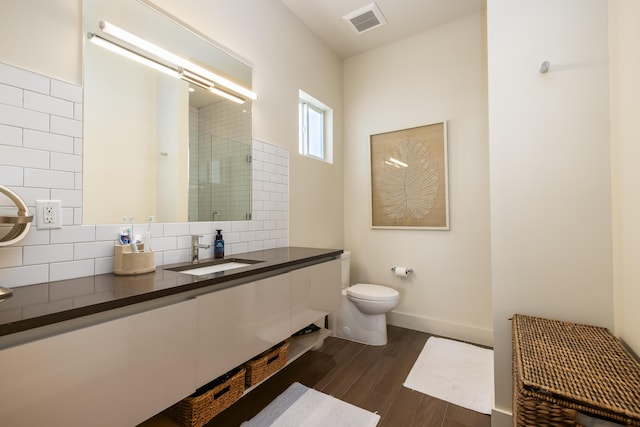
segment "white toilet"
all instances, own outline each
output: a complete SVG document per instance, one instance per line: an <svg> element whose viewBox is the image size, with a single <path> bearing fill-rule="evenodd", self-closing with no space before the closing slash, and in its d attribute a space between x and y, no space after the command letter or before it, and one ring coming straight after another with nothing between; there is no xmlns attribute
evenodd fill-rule
<svg viewBox="0 0 640 427"><path fill-rule="evenodd" d="M399 294L397 290L383 286L371 284L356 284L350 287L350 252L346 251L342 255L342 290L341 305L335 328L336 336L369 345L385 345L387 341L387 333L386 314L397 306L399 299Z"/></svg>

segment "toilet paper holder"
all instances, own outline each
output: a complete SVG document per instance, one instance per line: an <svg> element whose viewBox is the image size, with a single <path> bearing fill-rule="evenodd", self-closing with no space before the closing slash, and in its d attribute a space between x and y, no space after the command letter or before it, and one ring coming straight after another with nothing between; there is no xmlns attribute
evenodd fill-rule
<svg viewBox="0 0 640 427"><path fill-rule="evenodd" d="M411 268L407 268L405 269L407 274L409 274L413 273L413 269ZM391 272L392 270L395 274L397 268L400 268L398 267L395 266L391 268ZM401 268L403 267L399 267Z"/></svg>

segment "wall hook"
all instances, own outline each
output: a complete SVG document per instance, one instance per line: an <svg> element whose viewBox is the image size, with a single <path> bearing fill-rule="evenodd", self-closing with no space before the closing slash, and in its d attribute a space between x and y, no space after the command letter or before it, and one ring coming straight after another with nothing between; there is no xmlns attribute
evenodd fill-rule
<svg viewBox="0 0 640 427"><path fill-rule="evenodd" d="M546 73L549 71L550 67L550 61L547 60L543 62L542 63L540 67L540 73Z"/></svg>

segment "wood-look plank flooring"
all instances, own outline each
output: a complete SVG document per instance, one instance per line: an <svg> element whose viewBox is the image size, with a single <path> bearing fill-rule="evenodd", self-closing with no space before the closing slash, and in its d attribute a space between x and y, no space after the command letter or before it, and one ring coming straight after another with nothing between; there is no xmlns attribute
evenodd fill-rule
<svg viewBox="0 0 640 427"><path fill-rule="evenodd" d="M321 350L308 352L275 375L210 421L206 427L234 427L253 417L295 381L322 392L381 415L378 427L487 427L491 425L490 416L477 413L428 396L401 386L430 335L389 325L388 330L388 344L384 346L368 346L336 338L327 338Z"/></svg>

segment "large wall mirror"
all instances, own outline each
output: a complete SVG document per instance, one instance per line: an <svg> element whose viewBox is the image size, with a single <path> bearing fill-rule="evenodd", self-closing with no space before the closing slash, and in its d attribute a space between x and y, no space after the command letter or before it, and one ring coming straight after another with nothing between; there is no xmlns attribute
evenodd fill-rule
<svg viewBox="0 0 640 427"><path fill-rule="evenodd" d="M89 42L85 37L84 56L83 224L121 223L124 217L133 217L136 222L146 222L150 215L158 222L208 221L250 220L251 203L251 98L241 97L244 103L240 104L212 93L197 78L187 81L184 69L179 69L179 76L170 76ZM103 36L100 22L110 23L244 87L251 88L251 67L219 47L141 1L123 0L84 0L84 33ZM120 46L136 51L125 43Z"/></svg>

